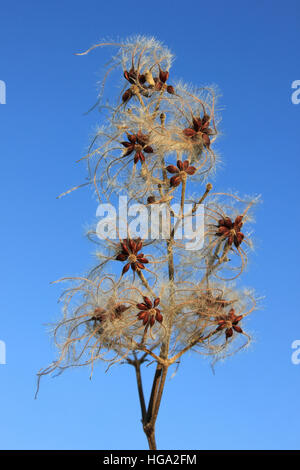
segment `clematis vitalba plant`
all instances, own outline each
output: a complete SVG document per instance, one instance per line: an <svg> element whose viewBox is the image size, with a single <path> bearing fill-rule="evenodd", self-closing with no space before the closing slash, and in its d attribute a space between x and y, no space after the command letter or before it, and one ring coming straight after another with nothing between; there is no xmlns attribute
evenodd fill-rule
<svg viewBox="0 0 300 470"><path fill-rule="evenodd" d="M252 245L250 227L256 197L243 197L228 193L225 188L215 193L211 181L220 159L215 149L215 142L218 138L220 119L217 108L217 94L213 87L192 87L178 80L172 72L173 55L166 46L153 38L138 36L117 44L98 44L78 55L85 56L93 49L108 46L117 48L105 76L99 99L103 101L106 89L116 90L108 84L117 76L119 91L111 103L101 107L102 115L88 152L83 158L87 165L87 182L97 197L99 204L107 203L116 204L118 197L126 195L129 202L138 203L154 219L153 207L158 206L170 215L170 229L165 237L152 237L150 231L137 235L128 223L125 234L118 228L113 236L100 237L95 226L88 231L88 238L96 245L96 264L80 278L63 278L70 284L62 296L63 316L53 328L53 336L58 349L58 356L48 367L39 372L39 379L44 375L71 367L84 365L92 367L102 361L109 366L129 364L135 370L141 411L142 424L150 449L156 449L156 423L169 370L179 365L184 354L189 351L211 358L213 363L247 347L251 339L247 329L246 319L254 311L257 301L252 291L238 286L237 282L247 263L248 255ZM187 249L184 238L178 236L178 227L184 225L187 218L194 219L201 205L204 213L202 220L203 244L195 250ZM153 382L150 391L144 390L142 375L143 367L147 362L153 370ZM185 211L187 202L192 208Z"/></svg>

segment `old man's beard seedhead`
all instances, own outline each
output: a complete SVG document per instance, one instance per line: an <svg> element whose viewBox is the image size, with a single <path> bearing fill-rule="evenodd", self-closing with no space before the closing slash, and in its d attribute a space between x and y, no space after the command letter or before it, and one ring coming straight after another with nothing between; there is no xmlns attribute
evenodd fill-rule
<svg viewBox="0 0 300 470"><path fill-rule="evenodd" d="M100 240L94 227L88 231L88 239L97 244L96 265L84 277L67 279L71 284L62 297L64 304L64 317L52 329L59 353L58 357L50 366L39 373L39 377L57 370L62 371L71 366L92 365L102 360L108 366L127 363L135 367L140 400L143 426L151 449L155 449L155 424L169 367L178 363L187 351L194 351L211 357L213 363L247 346L250 340L245 321L256 307L255 294L235 287L232 283L244 270L252 243L249 225L252 221L253 208L258 199L230 194L223 190L214 193L212 183L206 180L214 175L219 159L215 147L220 120L217 108L217 93L215 87L194 88L177 80L171 70L173 56L168 48L153 38L138 36L117 44L108 43L98 44L80 55L85 55L94 48L109 45L117 47L100 89L99 103L103 97L110 72L116 68L121 90L113 103L101 107L103 119L97 130L87 153L83 158L88 168L87 181L80 186L92 186L100 203L114 202L116 197L126 194L129 201L141 204L147 210L157 205L167 208L172 219L171 231L164 239L132 235L130 226L126 227L126 235L117 233L113 240L108 236ZM178 227L189 218L193 220L200 205L204 205L204 242L195 251L189 251L181 239L176 236ZM141 366L146 361L157 364L147 408L141 378ZM186 202L192 204L189 213L184 212Z"/></svg>

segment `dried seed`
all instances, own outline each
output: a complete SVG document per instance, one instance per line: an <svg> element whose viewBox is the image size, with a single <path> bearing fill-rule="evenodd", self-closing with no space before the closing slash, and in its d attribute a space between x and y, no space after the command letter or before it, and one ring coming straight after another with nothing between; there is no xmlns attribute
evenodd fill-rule
<svg viewBox="0 0 300 470"><path fill-rule="evenodd" d="M127 148L132 147L132 143L130 142L125 141L120 143L122 144L122 145Z"/></svg>
<svg viewBox="0 0 300 470"><path fill-rule="evenodd" d="M140 74L138 77L138 79L139 83L143 85L146 81L146 76L144 74Z"/></svg>
<svg viewBox="0 0 300 470"><path fill-rule="evenodd" d="M162 71L160 68L159 77L161 81L161 82L165 83L168 80L169 76L169 72L167 71Z"/></svg>
<svg viewBox="0 0 300 470"><path fill-rule="evenodd" d="M189 162L190 161L186 160L182 163L182 168L185 172L189 166Z"/></svg>
<svg viewBox="0 0 300 470"><path fill-rule="evenodd" d="M123 253L121 253L117 255L116 260L121 261L125 261L128 257L128 255Z"/></svg>
<svg viewBox="0 0 300 470"><path fill-rule="evenodd" d="M150 308L152 308L152 303L150 299L148 297L144 296L143 298L145 302L146 305Z"/></svg>
<svg viewBox="0 0 300 470"><path fill-rule="evenodd" d="M172 174L179 173L179 169L175 166L174 165L170 165L166 167L166 170L170 173Z"/></svg>
<svg viewBox="0 0 300 470"><path fill-rule="evenodd" d="M136 262L135 265L136 263L136 268L143 269L145 269L145 267L142 263Z"/></svg>
<svg viewBox="0 0 300 470"><path fill-rule="evenodd" d="M153 196L149 196L147 199L147 203L150 204L154 203L156 200L157 199Z"/></svg>
<svg viewBox="0 0 300 470"><path fill-rule="evenodd" d="M133 95L132 91L133 90L129 89L127 90L126 90L122 96L122 99L123 103L127 102Z"/></svg>
<svg viewBox="0 0 300 470"><path fill-rule="evenodd" d="M122 274L122 275L126 273L129 269L130 265L130 263L128 263L123 267Z"/></svg>
<svg viewBox="0 0 300 470"><path fill-rule="evenodd" d="M239 215L241 216L237 216L235 220L234 225L239 226L239 228L241 228L243 224L242 219L243 219L243 215Z"/></svg>
<svg viewBox="0 0 300 470"><path fill-rule="evenodd" d="M196 169L194 166L190 166L186 169L186 173L189 175L194 175L197 170Z"/></svg>
<svg viewBox="0 0 300 470"><path fill-rule="evenodd" d="M202 125L202 120L197 118L193 117L193 126L195 131L197 132L201 129Z"/></svg>
<svg viewBox="0 0 300 470"><path fill-rule="evenodd" d="M203 144L208 147L210 146L210 139L208 135L204 133L203 135L202 133L202 136Z"/></svg>
<svg viewBox="0 0 300 470"><path fill-rule="evenodd" d="M136 252L140 251L143 245L143 242L142 241L138 239L136 242Z"/></svg>
<svg viewBox="0 0 300 470"><path fill-rule="evenodd" d="M148 310L148 308L146 304L144 303L139 303L135 306L141 310Z"/></svg>
<svg viewBox="0 0 300 470"><path fill-rule="evenodd" d="M134 253L136 249L136 244L134 240L130 239L129 238L128 244L130 249L132 253Z"/></svg>
<svg viewBox="0 0 300 470"><path fill-rule="evenodd" d="M237 332L239 333L243 333L243 332L242 328L236 325L233 325L233 329Z"/></svg>
<svg viewBox="0 0 300 470"><path fill-rule="evenodd" d="M124 252L129 255L129 250L127 244L126 242L125 244L124 240L122 243L121 241L121 245Z"/></svg>
<svg viewBox="0 0 300 470"><path fill-rule="evenodd" d="M190 128L187 128L183 130L184 135L187 137L192 137L196 135L196 131L195 130Z"/></svg>
<svg viewBox="0 0 300 470"><path fill-rule="evenodd" d="M232 337L233 333L233 329L232 328L228 328L226 331L226 339L230 337Z"/></svg>
<svg viewBox="0 0 300 470"><path fill-rule="evenodd" d="M160 312L157 312L155 317L158 322L161 323L163 321L163 317Z"/></svg>
<svg viewBox="0 0 300 470"><path fill-rule="evenodd" d="M136 135L132 134L133 135L127 134L128 138L128 139L131 143L135 144L137 139Z"/></svg>
<svg viewBox="0 0 300 470"><path fill-rule="evenodd" d="M181 181L181 177L177 175L175 176L173 176L170 180L170 186L174 187L178 187L176 186L180 185Z"/></svg>
<svg viewBox="0 0 300 470"><path fill-rule="evenodd" d="M149 315L147 311L142 311L137 314L137 316L140 318L138 319L142 319Z"/></svg>
<svg viewBox="0 0 300 470"><path fill-rule="evenodd" d="M180 171L184 170L183 169L183 162L181 160L177 160L177 166Z"/></svg>

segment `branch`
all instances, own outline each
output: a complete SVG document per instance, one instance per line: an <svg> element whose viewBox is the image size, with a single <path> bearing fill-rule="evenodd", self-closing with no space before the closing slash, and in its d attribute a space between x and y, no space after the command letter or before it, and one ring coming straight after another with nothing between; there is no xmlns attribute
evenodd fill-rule
<svg viewBox="0 0 300 470"><path fill-rule="evenodd" d="M127 363L131 365L135 368L137 385L142 417L142 422L144 423L146 415L146 408L144 394L142 381L141 372L141 365L145 360L146 355L145 354L139 359L136 354L137 353L133 352L134 358L134 360L127 358Z"/></svg>
<svg viewBox="0 0 300 470"><path fill-rule="evenodd" d="M136 373L136 377L138 390L140 403L141 408L142 420L144 422L146 415L146 408L144 396L142 381L141 372L141 367L140 369L141 362L137 360L136 360L134 365Z"/></svg>
<svg viewBox="0 0 300 470"><path fill-rule="evenodd" d="M193 341L181 351L171 358L169 359L169 363L172 364L178 360L182 355L198 343L201 342L201 343L208 339L212 336L217 333L217 330L214 330L214 331L210 333L205 337L204 338L200 336L195 340Z"/></svg>
<svg viewBox="0 0 300 470"><path fill-rule="evenodd" d="M160 383L159 388L156 399L155 404L155 406L152 418L152 419L155 424L157 417L161 401L165 383L166 378L168 369L168 367L164 367L163 370L163 374Z"/></svg>
<svg viewBox="0 0 300 470"><path fill-rule="evenodd" d="M160 379L161 378L162 366L158 365L156 369L153 381L151 393L148 406L147 413L147 422L148 422L152 421L154 402L158 388Z"/></svg>
<svg viewBox="0 0 300 470"><path fill-rule="evenodd" d="M151 288L148 282L144 276L141 270L137 270L137 273L143 284L146 288L153 296L154 298L155 296L155 294Z"/></svg>
<svg viewBox="0 0 300 470"><path fill-rule="evenodd" d="M132 340L136 347L136 349L144 352L147 354L151 355L156 361L162 365L167 365L170 363L164 359L158 356L150 350L141 344L136 342L137 341Z"/></svg>

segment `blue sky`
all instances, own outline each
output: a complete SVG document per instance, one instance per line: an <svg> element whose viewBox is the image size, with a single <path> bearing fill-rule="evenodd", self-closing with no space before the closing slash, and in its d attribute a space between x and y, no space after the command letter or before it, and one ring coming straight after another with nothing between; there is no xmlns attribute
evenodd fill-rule
<svg viewBox="0 0 300 470"><path fill-rule="evenodd" d="M255 248L242 284L253 287L263 298L261 310L252 315L247 325L256 340L248 350L217 366L214 376L208 363L197 356L186 356L176 376L168 381L157 425L158 447L173 449L300 449L299 422L300 367L291 363L291 343L300 337L299 304L299 194L300 106L291 103L292 81L299 79L300 7L297 1L216 1L212 4L194 1L166 3L156 0L137 6L137 2L62 1L9 1L1 7L0 29L0 78L7 84L7 104L0 106L1 204L1 260L0 337L7 345L7 365L0 365L0 448L6 449L141 449L147 446L142 432L133 370L129 366L115 367L106 375L102 366L98 367L91 382L88 369L71 370L56 379L45 378L38 400L34 400L35 372L52 360L54 352L44 325L59 317L59 286L50 286L49 282L66 275L79 275L93 265L92 249L84 237L84 228L95 218L96 202L89 191L83 190L58 201L55 196L84 179L84 167L74 164L84 153L95 125L101 118L97 112L83 114L95 101L102 66L109 56L109 51L95 51L88 56L78 57L73 54L106 37L116 38L134 34L153 35L168 44L177 57L171 74L198 85L216 83L222 92L221 105L223 109L222 136L218 144L224 162L215 184L219 188L232 188L246 194L261 193L263 200L256 213Z"/></svg>

